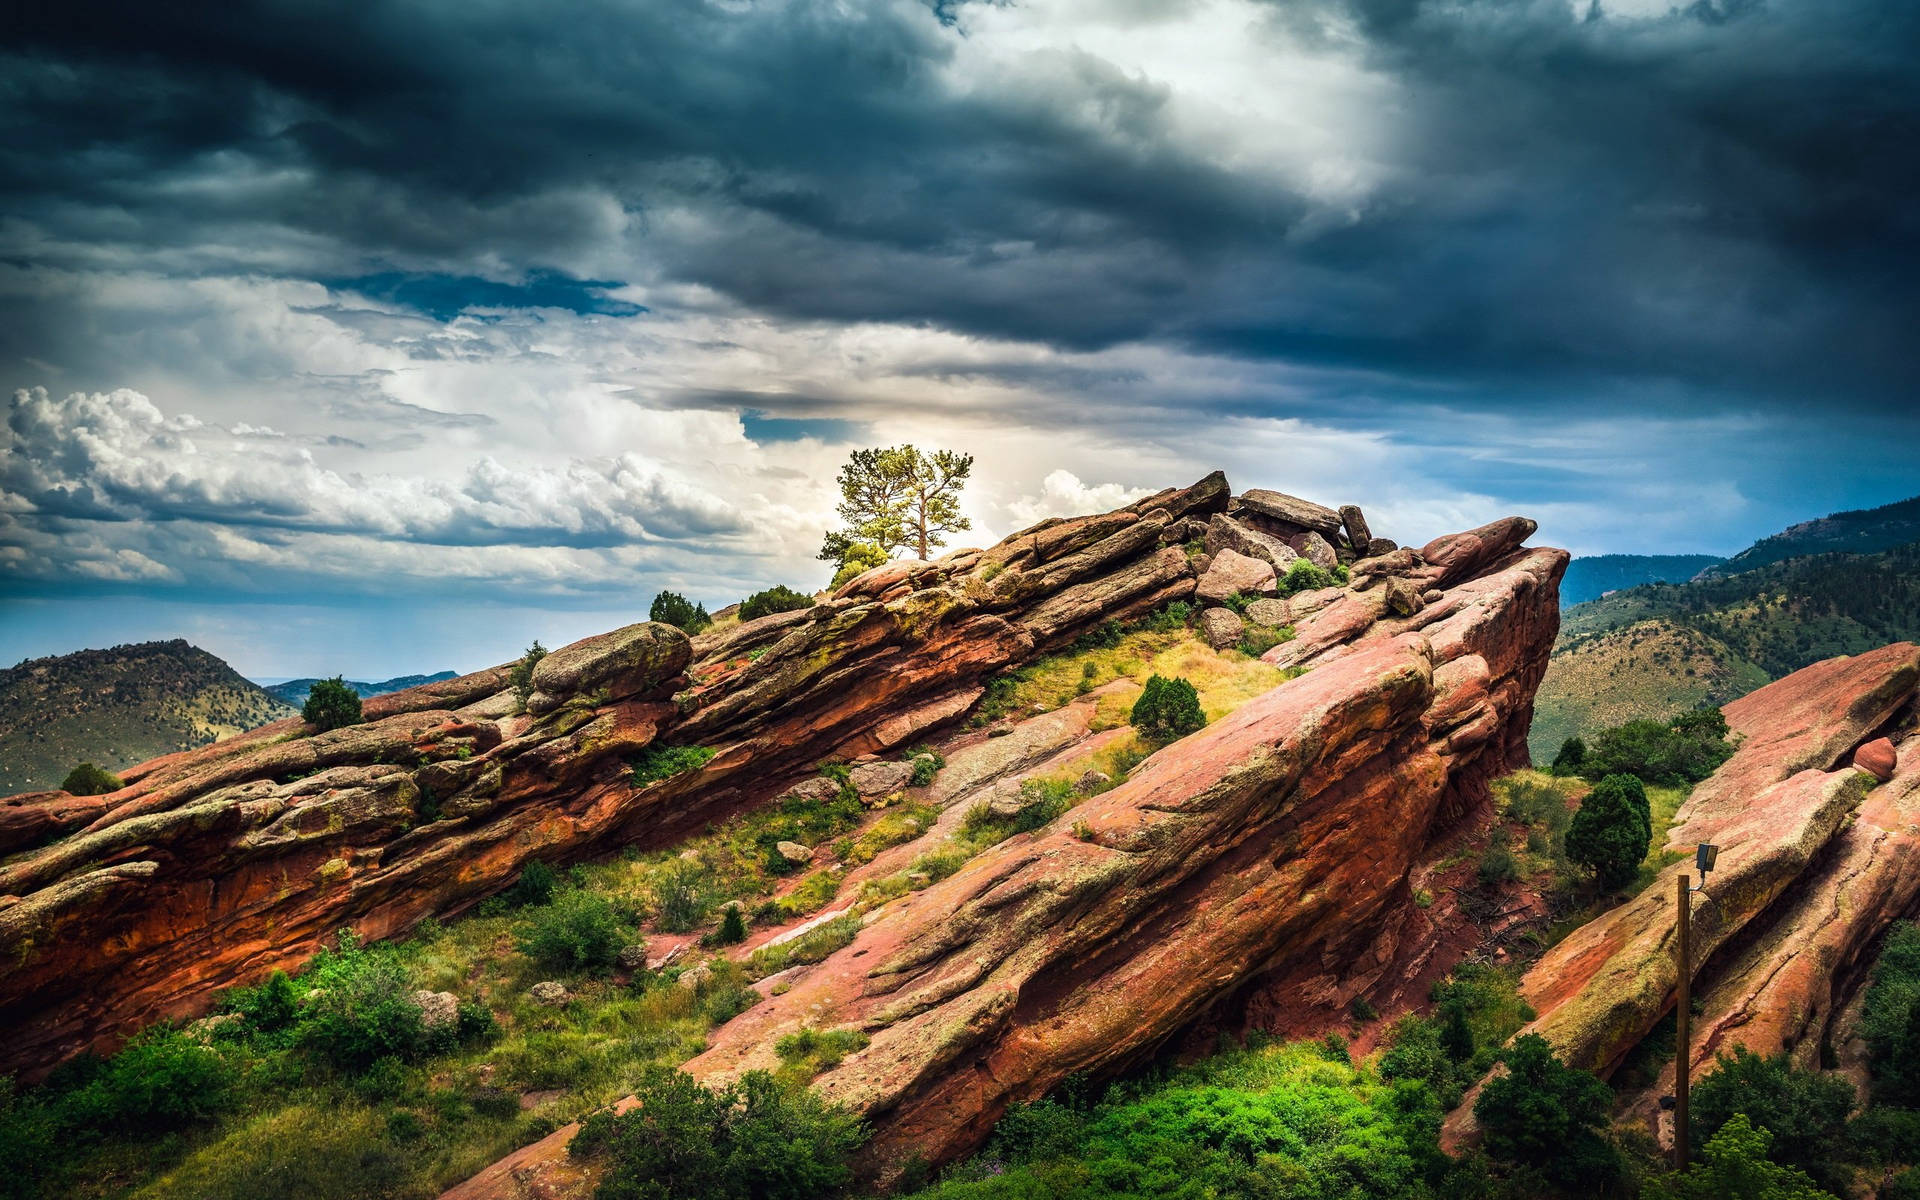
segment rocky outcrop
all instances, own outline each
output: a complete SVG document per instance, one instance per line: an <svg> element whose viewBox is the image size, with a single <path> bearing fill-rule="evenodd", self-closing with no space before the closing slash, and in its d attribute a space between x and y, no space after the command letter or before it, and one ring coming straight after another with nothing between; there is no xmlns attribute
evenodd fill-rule
<svg viewBox="0 0 1920 1200"><path fill-rule="evenodd" d="M17 850L0 868L0 1073L38 1074L80 1048L110 1049L126 1032L162 1018L196 1016L222 990L302 962L342 925L374 939L461 909L507 884L528 860L567 861L628 845L659 846L797 783L821 761L901 747L969 711L988 677L1029 660L1108 618L1129 619L1193 592L1194 573L1177 541L1230 501L1226 479L1217 473L1189 488L1170 489L1112 514L1043 522L987 550L960 551L934 562L892 562L850 581L824 603L690 640L667 626L645 622L553 651L536 666L524 708L508 683L512 664L366 700L361 724L318 735L292 720L128 770L125 790L93 799L46 792L0 802L0 844ZM704 769L636 788L628 763L654 743L714 750Z"/></svg>
<svg viewBox="0 0 1920 1200"><path fill-rule="evenodd" d="M1693 790L1669 836L1668 849L1685 856L1635 898L1585 925L1547 952L1525 975L1520 990L1539 1015L1526 1031L1541 1033L1572 1064L1607 1074L1672 1006L1680 970L1673 944L1678 874L1693 875L1692 852L1700 842L1719 846L1717 865L1691 907L1694 1018L1691 1054L1697 1072L1737 1045L1765 1054L1789 1053L1801 1066L1818 1066L1831 1024L1864 970L1863 958L1891 922L1911 912L1920 893L1920 736L1911 729L1920 682L1920 647L1900 642L1869 653L1815 664L1725 706L1738 749L1716 773ZM1896 755L1885 782L1855 765L1856 748L1889 730ZM1638 1113L1657 1130L1657 1097L1671 1087L1671 1067L1637 1102ZM1464 1108L1449 1124L1456 1141L1472 1134Z"/></svg>
<svg viewBox="0 0 1920 1200"><path fill-rule="evenodd" d="M776 1065L776 1040L802 1027L860 1029L871 1041L814 1080L817 1092L860 1113L874 1128L863 1168L882 1183L915 1157L942 1163L977 1145L1008 1105L1037 1098L1070 1074L1108 1075L1140 1060L1200 1020L1259 1011L1334 1028L1357 996L1389 994L1424 954L1409 874L1447 824L1486 801L1487 780L1524 762L1531 699L1558 627L1557 583L1567 555L1513 546L1482 573L1456 584L1411 620L1332 598L1308 602L1301 626L1317 648L1288 663L1313 667L1150 757L1124 780L1033 833L1016 836L980 854L952 877L876 909L854 942L817 965L781 978L781 991L721 1028L688 1070L713 1081ZM1019 769L1074 741L1092 706L1072 705L951 755L929 798L953 814L977 797L1013 795ZM448 1194L466 1200L522 1195L587 1196L592 1182L564 1154L571 1127L519 1152Z"/></svg>

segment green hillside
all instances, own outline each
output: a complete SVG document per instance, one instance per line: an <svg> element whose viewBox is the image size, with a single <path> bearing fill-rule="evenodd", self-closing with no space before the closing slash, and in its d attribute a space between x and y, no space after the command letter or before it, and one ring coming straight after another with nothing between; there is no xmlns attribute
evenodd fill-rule
<svg viewBox="0 0 1920 1200"><path fill-rule="evenodd" d="M1920 540L1920 496L1872 509L1844 511L1799 524L1759 541L1719 565L1708 569L1709 574L1732 575L1792 558L1827 553L1873 553Z"/></svg>
<svg viewBox="0 0 1920 1200"><path fill-rule="evenodd" d="M1920 638L1920 541L1869 554L1829 553L1771 563L1737 575L1705 577L1689 583L1644 585L1580 604L1566 611L1551 665L1537 698L1530 741L1535 757L1550 756L1564 738L1641 716L1659 717L1703 703L1723 703L1811 663L1834 655L1859 653L1894 641Z"/></svg>
<svg viewBox="0 0 1920 1200"><path fill-rule="evenodd" d="M223 660L180 639L83 651L63 656L25 661L0 676L0 794L57 787L74 764L86 760L113 771L162 754L205 744L295 713L293 709L237 674Z"/></svg>

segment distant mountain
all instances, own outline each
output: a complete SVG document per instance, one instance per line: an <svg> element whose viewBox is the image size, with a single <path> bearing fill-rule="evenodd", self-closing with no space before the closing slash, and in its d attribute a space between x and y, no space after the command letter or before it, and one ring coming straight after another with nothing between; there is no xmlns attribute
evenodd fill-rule
<svg viewBox="0 0 1920 1200"><path fill-rule="evenodd" d="M0 794L56 787L75 764L86 760L113 771L163 754L200 745L294 714L295 709L242 677L219 658L182 640L119 646L27 661L0 673Z"/></svg>
<svg viewBox="0 0 1920 1200"><path fill-rule="evenodd" d="M420 685L455 678L456 672L449 670L426 675L412 675L397 677L377 682L343 681L363 698L394 692ZM283 702L297 708L304 704L313 685L320 680L313 678L299 678L269 685L263 689Z"/></svg>
<svg viewBox="0 0 1920 1200"><path fill-rule="evenodd" d="M1640 716L1662 717L1704 703L1721 704L1814 662L1839 654L1855 654L1899 640L1920 639L1920 540L1869 554L1826 553L1773 562L1733 575L1708 575L1684 584L1644 584L1568 608L1549 668L1538 694L1529 740L1536 759L1551 755L1564 738Z"/></svg>
<svg viewBox="0 0 1920 1200"><path fill-rule="evenodd" d="M1707 571L1716 575L1731 575L1800 556L1837 552L1861 554L1873 553L1920 540L1920 496L1872 509L1841 512L1798 524L1758 542Z"/></svg>
<svg viewBox="0 0 1920 1200"><path fill-rule="evenodd" d="M1601 596L1609 592L1655 582L1681 583L1724 561L1710 555L1639 555L1609 554L1575 558L1570 562L1561 586L1561 604L1563 609Z"/></svg>

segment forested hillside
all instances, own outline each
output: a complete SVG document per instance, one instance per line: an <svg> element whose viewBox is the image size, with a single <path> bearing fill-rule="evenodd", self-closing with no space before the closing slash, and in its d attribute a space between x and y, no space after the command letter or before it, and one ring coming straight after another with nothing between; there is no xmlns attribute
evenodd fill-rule
<svg viewBox="0 0 1920 1200"><path fill-rule="evenodd" d="M93 650L22 662L0 676L0 793L57 787L74 765L87 760L112 770L170 752L204 744L294 713L293 709L242 677L221 659L180 639Z"/></svg>
<svg viewBox="0 0 1920 1200"><path fill-rule="evenodd" d="M1640 716L1662 716L1703 703L1723 703L1813 662L1920 636L1920 541L1869 554L1827 553L1772 563L1732 576L1707 576L1689 583L1643 585L1574 606L1565 612L1553 663L1539 692L1530 740L1535 757L1549 756L1564 738Z"/></svg>

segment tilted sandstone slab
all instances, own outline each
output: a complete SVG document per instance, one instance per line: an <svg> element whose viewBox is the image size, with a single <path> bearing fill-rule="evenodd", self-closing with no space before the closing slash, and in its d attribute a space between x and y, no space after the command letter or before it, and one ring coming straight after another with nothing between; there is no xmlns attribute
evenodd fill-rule
<svg viewBox="0 0 1920 1200"><path fill-rule="evenodd" d="M882 566L851 581L826 603L749 622L691 645L680 631L645 622L555 650L536 667L524 708L509 685L512 664L365 701L362 723L319 735L292 720L127 770L122 791L87 802L49 792L0 805L0 836L18 851L0 865L0 1072L42 1073L81 1048L105 1049L152 1020L198 1015L219 991L301 963L343 925L375 939L459 910L511 882L526 861L563 862L632 845L666 845L714 820L777 795L827 759L901 747L966 712L988 677L1029 660L1108 618L1126 619L1193 592L1192 571L1172 536L1228 503L1227 480L1220 473L1109 514L1045 522L992 549ZM716 750L704 770L635 788L627 763L655 741Z"/></svg>
<svg viewBox="0 0 1920 1200"><path fill-rule="evenodd" d="M1485 795L1487 779L1523 763L1531 699L1558 627L1557 587L1564 551L1517 551L1488 575L1462 584L1441 618L1414 632L1382 621L1356 629L1342 651L1148 759L1117 787L1083 803L1044 829L991 847L950 878L878 909L855 941L818 965L782 978L786 990L727 1023L687 1069L710 1080L777 1065L774 1043L802 1026L860 1028L872 1041L815 1080L815 1089L873 1123L864 1169L883 1182L913 1158L944 1162L979 1144L1009 1104L1037 1098L1071 1073L1109 1074L1139 1060L1224 1002L1255 988L1265 1004L1344 1016L1344 1003L1420 952L1404 942L1416 906L1406 879L1448 814ZM448 1193L449 1200L590 1195L593 1179L565 1154L572 1126L518 1152ZM962 795L1033 755L1024 749L940 783ZM1350 992L1326 981L1331 963L1364 962ZM1057 741L1036 717L1032 737L1041 748Z"/></svg>
<svg viewBox="0 0 1920 1200"><path fill-rule="evenodd" d="M1809 1055L1836 1003L1835 986L1884 926L1907 908L1920 885L1911 849L1911 784L1900 780L1870 792L1873 776L1851 766L1852 749L1871 735L1911 713L1920 680L1920 648L1902 642L1869 653L1815 664L1725 706L1738 749L1682 806L1668 848L1688 855L1632 900L1587 923L1545 954L1522 979L1520 991L1539 1015L1524 1031L1544 1035L1566 1062L1607 1074L1673 1005L1680 970L1673 944L1678 874L1693 874L1692 850L1701 841L1719 846L1717 866L1691 911L1692 976L1704 1003L1692 1053L1702 1063L1734 1045ZM1473 1136L1468 1103L1449 1119L1449 1139L1456 1144Z"/></svg>

